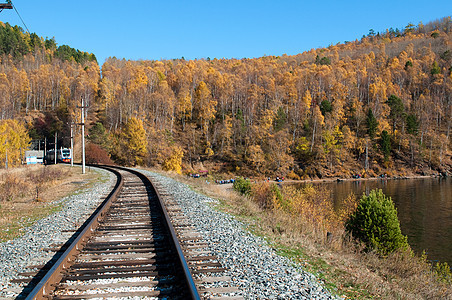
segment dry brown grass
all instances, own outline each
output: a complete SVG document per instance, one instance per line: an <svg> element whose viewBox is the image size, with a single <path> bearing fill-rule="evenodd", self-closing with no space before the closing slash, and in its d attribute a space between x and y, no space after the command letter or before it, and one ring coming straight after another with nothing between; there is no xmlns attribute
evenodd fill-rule
<svg viewBox="0 0 452 300"><path fill-rule="evenodd" d="M86 175L81 174L80 168L71 168L65 165L51 165L49 166L31 166L5 170L0 170L0 241L8 240L20 236L24 228L32 224L37 220L46 216L58 210L60 206L52 204L52 202L70 194L81 188L85 187L98 178L98 173L88 171Z"/></svg>
<svg viewBox="0 0 452 300"><path fill-rule="evenodd" d="M353 299L452 299L452 288L450 282L441 282L429 263L423 258L413 256L410 252L394 253L385 258L373 253L363 253L356 243L345 238L343 227L336 227L331 238L327 240L326 229L305 218L299 218L292 213L279 209L265 209L260 205L249 198L240 196L232 190L232 185L224 185L206 184L204 180L190 178L173 174L165 174L189 185L197 191L220 200L222 204L221 209L237 216L249 225L255 233L266 238L279 253L289 257L295 262L303 266L306 270L314 273L325 282L326 286L340 295ZM349 208L345 207L343 211L339 211L337 220L340 224L344 219L344 215ZM353 206L354 199L349 199L345 206ZM319 221L316 217L311 220Z"/></svg>

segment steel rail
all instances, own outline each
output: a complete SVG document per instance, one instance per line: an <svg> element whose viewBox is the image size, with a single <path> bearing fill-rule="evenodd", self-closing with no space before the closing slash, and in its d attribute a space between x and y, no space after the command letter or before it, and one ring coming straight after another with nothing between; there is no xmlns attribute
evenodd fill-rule
<svg viewBox="0 0 452 300"><path fill-rule="evenodd" d="M97 166L108 170L112 172L118 177L114 188L107 197L97 209L97 213L94 214L74 241L50 269L46 274L37 284L27 296L25 300L39 299L43 299L49 295L54 289L56 284L61 281L63 274L63 270L67 268L74 263L74 258L79 251L90 237L99 223L105 215L112 203L117 197L124 183L123 176L117 171L104 166Z"/></svg>
<svg viewBox="0 0 452 300"><path fill-rule="evenodd" d="M191 299L196 300L200 300L201 298L195 284L193 279L193 275L190 270L177 236L176 232L172 224L171 220L164 204L161 196L159 192L155 187L152 181L145 175L139 171L131 169L120 167L116 167L130 172L136 175L151 186L155 193L156 193L160 208L162 209L165 218L165 222L170 234L178 255L179 260L183 269L184 275L185 280L190 292Z"/></svg>
<svg viewBox="0 0 452 300"><path fill-rule="evenodd" d="M97 227L99 223L105 215L113 202L117 197L124 183L123 177L116 169L123 170L134 174L140 178L145 184L150 186L157 195L158 205L162 211L165 219L165 225L169 232L173 245L177 252L178 258L184 273L184 276L191 298L195 300L200 300L201 298L194 282L192 273L189 268L174 228L172 224L168 213L163 202L160 194L150 179L145 175L139 171L123 167L114 166L91 165L106 169L114 173L117 177L117 181L115 187L98 208L96 213L91 218L77 237L67 250L62 255L53 266L26 297L26 300L44 299L54 290L57 284L63 277L63 270L74 264L74 259L77 253L81 250Z"/></svg>

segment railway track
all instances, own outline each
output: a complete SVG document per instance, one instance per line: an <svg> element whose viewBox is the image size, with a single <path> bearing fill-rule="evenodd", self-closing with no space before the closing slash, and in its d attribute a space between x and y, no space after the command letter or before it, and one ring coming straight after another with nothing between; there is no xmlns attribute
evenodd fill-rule
<svg viewBox="0 0 452 300"><path fill-rule="evenodd" d="M66 243L60 250L61 254L56 262L46 270L37 273L45 274L28 294L25 299L74 299L147 298L188 299L242 299L242 297L224 297L225 294L238 292L237 288L226 286L208 288L209 284L231 280L221 274L225 269L221 267L216 258L207 252L201 238L194 230L177 205L165 191L155 187L147 177L137 171L118 167L104 167L117 175L117 182L115 188L96 211L78 231L72 243Z"/></svg>

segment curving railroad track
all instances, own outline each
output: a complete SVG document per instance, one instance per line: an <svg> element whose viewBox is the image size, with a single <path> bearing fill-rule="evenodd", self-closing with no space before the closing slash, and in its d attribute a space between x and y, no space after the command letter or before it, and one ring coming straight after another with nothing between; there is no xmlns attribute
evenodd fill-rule
<svg viewBox="0 0 452 300"><path fill-rule="evenodd" d="M178 207L162 191L158 191L146 176L135 170L110 166L104 168L116 174L117 182L114 189L101 205L77 232L72 243L67 243L60 250L61 254L56 262L41 274L45 274L28 294L25 299L70 299L143 298L190 299L214 298L223 299L221 294L234 293L237 289L230 287L211 289L205 288L203 284L218 281L226 281L230 279L220 275L224 270L214 257L203 250L206 246L193 229ZM203 275L194 279L193 274ZM236 300L242 297L231 297Z"/></svg>

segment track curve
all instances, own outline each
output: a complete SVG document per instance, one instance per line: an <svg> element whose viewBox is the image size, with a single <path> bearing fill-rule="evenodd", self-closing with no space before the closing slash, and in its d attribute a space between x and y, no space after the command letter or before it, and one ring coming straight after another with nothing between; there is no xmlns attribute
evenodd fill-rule
<svg viewBox="0 0 452 300"><path fill-rule="evenodd" d="M138 171L120 167L102 166L116 174L117 180L115 188L91 217L75 240L25 299L81 299L121 297L165 297L169 299L200 299L197 289L167 211L150 180Z"/></svg>

